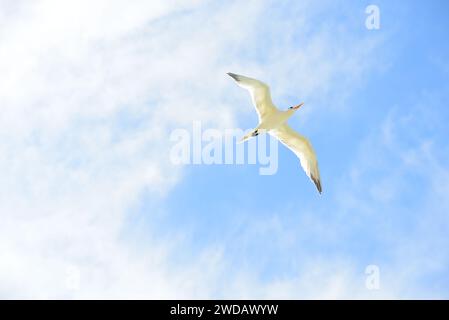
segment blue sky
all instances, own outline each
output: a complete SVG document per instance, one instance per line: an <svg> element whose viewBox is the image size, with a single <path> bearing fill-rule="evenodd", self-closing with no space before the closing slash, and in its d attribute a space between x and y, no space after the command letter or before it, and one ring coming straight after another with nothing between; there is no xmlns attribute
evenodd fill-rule
<svg viewBox="0 0 449 320"><path fill-rule="evenodd" d="M74 2L65 8L50 0L33 3L0 1L4 31L0 36L0 69L6 70L0 96L5 115L1 120L0 168L4 174L0 199L3 222L1 229L0 297L67 298L448 298L449 261L447 233L449 229L449 150L447 146L449 89L448 3L435 1L326 1L246 2L195 1L170 4L138 2L130 7L121 1ZM193 121L200 121L205 128L253 128L258 120L246 92L237 87L225 73L230 71L258 78L270 84L274 102L282 109L304 101L305 105L288 123L311 140L318 155L323 188L321 197L306 177L293 153L279 144L279 169L275 175L262 176L257 165L171 165L169 133L182 127L190 130ZM367 30L365 8L372 3L380 9L380 30ZM367 290L365 269L369 264L380 267L380 289Z"/></svg>

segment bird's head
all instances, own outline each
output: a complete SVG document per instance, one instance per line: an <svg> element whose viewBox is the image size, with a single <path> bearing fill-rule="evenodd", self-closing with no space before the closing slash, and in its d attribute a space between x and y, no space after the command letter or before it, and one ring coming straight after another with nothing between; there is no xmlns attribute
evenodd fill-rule
<svg viewBox="0 0 449 320"><path fill-rule="evenodd" d="M289 110L297 110L305 104L303 102L298 105L290 107Z"/></svg>

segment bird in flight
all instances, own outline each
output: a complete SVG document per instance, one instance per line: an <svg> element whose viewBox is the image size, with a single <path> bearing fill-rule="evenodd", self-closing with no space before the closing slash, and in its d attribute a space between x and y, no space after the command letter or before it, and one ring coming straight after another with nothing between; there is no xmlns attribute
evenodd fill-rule
<svg viewBox="0 0 449 320"><path fill-rule="evenodd" d="M299 158L301 165L307 175L315 185L320 195L322 190L318 165L315 153L311 144L308 139L294 131L286 122L304 103L291 107L284 111L279 110L272 102L269 86L259 80L232 73L226 73L234 79L239 86L249 91L254 105L259 118L259 125L240 140L242 142L258 135L263 132L267 132L277 138Z"/></svg>

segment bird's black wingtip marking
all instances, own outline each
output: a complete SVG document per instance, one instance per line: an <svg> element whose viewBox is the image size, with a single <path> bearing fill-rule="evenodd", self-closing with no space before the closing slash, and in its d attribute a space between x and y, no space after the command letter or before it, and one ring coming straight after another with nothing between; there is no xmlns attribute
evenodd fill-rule
<svg viewBox="0 0 449 320"><path fill-rule="evenodd" d="M226 73L235 80L238 81L239 81L239 76L236 74L230 72Z"/></svg>
<svg viewBox="0 0 449 320"><path fill-rule="evenodd" d="M322 190L321 183L319 179L318 177L318 179L313 176L312 175L312 180L316 186L317 190L318 190L319 194L322 194Z"/></svg>

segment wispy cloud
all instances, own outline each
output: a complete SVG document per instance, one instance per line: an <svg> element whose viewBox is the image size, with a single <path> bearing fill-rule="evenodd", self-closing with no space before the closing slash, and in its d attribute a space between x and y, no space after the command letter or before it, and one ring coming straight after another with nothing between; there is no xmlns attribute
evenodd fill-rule
<svg viewBox="0 0 449 320"><path fill-rule="evenodd" d="M120 1L40 1L19 4L7 1L0 4L5 17L0 35L0 101L2 112L0 119L0 169L2 173L0 188L0 297L46 298L141 297L151 298L200 297L322 297L348 297L353 291L346 281L354 273L359 284L359 273L348 271L355 267L335 259L333 266L325 266L329 261L320 259L303 266L300 273L267 280L243 270L234 276L228 272L236 257L223 242L202 245L199 250L190 249L194 258L179 265L174 262L189 231L174 228L165 236L129 237L127 227L130 212L141 200L142 193L156 203L150 215L162 210L171 190L182 180L183 168L169 165L168 139L170 128L189 126L194 119L215 127L244 126L244 121L235 120L247 112L240 108L243 93L226 89L232 85L224 76L226 71L236 71L259 77L273 84L273 96L281 105L291 102L291 92L309 98L326 111L324 102L349 93L373 65L372 54L381 38L333 32L344 25L337 21L317 22L322 10L313 1L290 5L293 9L288 13L269 2L232 3L141 1L130 4ZM284 246L292 240L284 232L295 232L275 219L250 226L249 234L278 236ZM376 189L374 185L370 194L387 202L395 190ZM79 288L71 288L66 285L74 269L79 273ZM342 197L347 205L352 194ZM309 220L318 230L322 224ZM246 232L241 239L251 242Z"/></svg>

